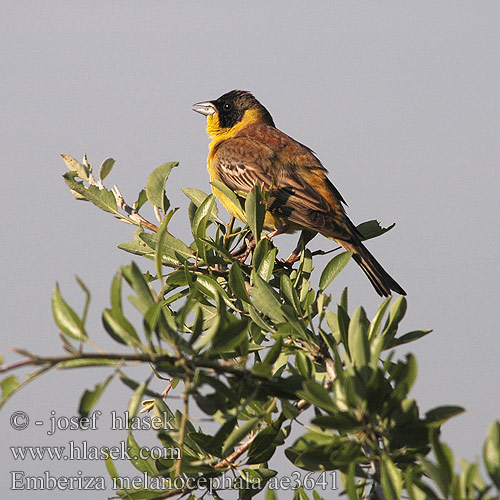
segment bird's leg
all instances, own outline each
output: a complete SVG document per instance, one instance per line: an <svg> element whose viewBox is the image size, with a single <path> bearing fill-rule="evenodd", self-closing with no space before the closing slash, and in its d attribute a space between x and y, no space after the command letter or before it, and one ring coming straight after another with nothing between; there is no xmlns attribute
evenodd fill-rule
<svg viewBox="0 0 500 500"><path fill-rule="evenodd" d="M306 246L308 242L312 240L317 233L313 231L303 230L301 233L298 243L296 247L293 251L291 255L284 261L285 264L290 265L297 261L299 257L301 252Z"/></svg>
<svg viewBox="0 0 500 500"><path fill-rule="evenodd" d="M272 239L276 236L284 233L285 232L279 229L277 229L271 232L272 233L268 233L264 236L270 241L272 241Z"/></svg>
<svg viewBox="0 0 500 500"><path fill-rule="evenodd" d="M246 236L242 245L232 253L232 256L236 258L238 261L243 262L245 261L253 249L255 248L256 244L255 238L254 238L252 233L249 230L248 239Z"/></svg>

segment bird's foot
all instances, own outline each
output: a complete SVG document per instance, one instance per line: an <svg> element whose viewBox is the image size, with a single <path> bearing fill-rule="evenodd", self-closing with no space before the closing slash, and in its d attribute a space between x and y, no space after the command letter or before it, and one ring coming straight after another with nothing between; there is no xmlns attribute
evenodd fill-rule
<svg viewBox="0 0 500 500"><path fill-rule="evenodd" d="M283 263L290 267L292 267L295 262L300 259L300 253L293 252L286 260L283 260Z"/></svg>
<svg viewBox="0 0 500 500"><path fill-rule="evenodd" d="M241 263L245 262L248 257L253 250L255 248L256 244L255 240L251 234L250 238L244 240L244 242L239 248L232 252L232 256L239 262Z"/></svg>

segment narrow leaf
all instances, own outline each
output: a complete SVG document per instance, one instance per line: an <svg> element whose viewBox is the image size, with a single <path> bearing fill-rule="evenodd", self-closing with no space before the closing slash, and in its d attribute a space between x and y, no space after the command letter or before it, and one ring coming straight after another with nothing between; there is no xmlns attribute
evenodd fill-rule
<svg viewBox="0 0 500 500"><path fill-rule="evenodd" d="M368 321L364 309L360 306L355 311L348 326L348 340L350 356L354 365L360 368L368 364L370 360L370 346L368 338Z"/></svg>
<svg viewBox="0 0 500 500"><path fill-rule="evenodd" d="M403 487L403 482L401 473L389 456L383 453L381 468L381 483L383 492L387 500L398 500L401 498Z"/></svg>
<svg viewBox="0 0 500 500"><path fill-rule="evenodd" d="M395 225L394 223L384 229L377 220L371 220L360 224L356 227L357 231L361 234L363 241L377 237L391 230Z"/></svg>
<svg viewBox="0 0 500 500"><path fill-rule="evenodd" d="M281 304L272 288L258 274L253 272L252 276L254 284L250 291L250 295L256 308L269 317L278 323L285 322L285 316L282 311Z"/></svg>
<svg viewBox="0 0 500 500"><path fill-rule="evenodd" d="M93 390L86 390L82 396L80 400L79 409L79 413L81 417L87 417L90 412L95 406L99 400L101 396L111 381L114 377L114 375L110 375L103 383L97 384Z"/></svg>
<svg viewBox="0 0 500 500"><path fill-rule="evenodd" d="M71 190L79 194L86 200L91 202L102 210L111 213L118 214L117 204L116 199L112 192L106 189L99 189L96 185L91 185L87 187L80 181L75 180L76 172L66 172L63 176L67 185L69 186Z"/></svg>
<svg viewBox="0 0 500 500"><path fill-rule="evenodd" d="M173 168L178 166L178 162L168 162L156 168L150 175L146 184L146 192L148 200L151 204L159 207L166 213L170 205L170 204L166 196L165 189L166 182Z"/></svg>
<svg viewBox="0 0 500 500"><path fill-rule="evenodd" d="M79 162L71 156L67 154L60 154L70 171L72 171L76 173L78 177L84 180L89 180L89 172L88 168Z"/></svg>
<svg viewBox="0 0 500 500"><path fill-rule="evenodd" d="M298 395L303 398L310 403L330 413L334 413L338 410L331 397L330 393L324 387L313 380L308 380L303 383L303 389L297 392Z"/></svg>
<svg viewBox="0 0 500 500"><path fill-rule="evenodd" d="M55 322L62 332L72 338L81 341L87 341L87 335L85 331L81 320L74 311L61 296L58 285L55 286L52 297L52 311Z"/></svg>
<svg viewBox="0 0 500 500"><path fill-rule="evenodd" d="M247 283L244 278L243 274L239 265L235 261L231 267L229 273L229 284L232 291L236 297L245 302L250 303L250 299L247 290Z"/></svg>
<svg viewBox="0 0 500 500"><path fill-rule="evenodd" d="M442 406L434 408L425 413L425 419L427 423L437 427L441 425L446 421L451 418L464 412L466 410L462 407L458 406L447 405L449 406Z"/></svg>
<svg viewBox="0 0 500 500"><path fill-rule="evenodd" d="M326 288L345 266L348 262L352 256L352 252L344 252L338 255L337 255L331 259L324 269L321 275L319 283L319 287L321 291L325 290Z"/></svg>
<svg viewBox="0 0 500 500"><path fill-rule="evenodd" d="M227 197L230 202L235 206L238 212L238 218L243 221L246 221L243 208L237 195L229 188L221 182L216 180L212 180L211 183L214 188L221 192L223 196Z"/></svg>
<svg viewBox="0 0 500 500"><path fill-rule="evenodd" d="M111 158L106 158L102 163L99 170L99 179L102 181L108 176L112 169L115 163L115 160Z"/></svg>
<svg viewBox="0 0 500 500"><path fill-rule="evenodd" d="M3 405L7 400L16 390L20 384L16 376L10 375L1 380L0 385L1 391L1 397L0 404Z"/></svg>
<svg viewBox="0 0 500 500"><path fill-rule="evenodd" d="M266 207L260 187L256 185L253 190L248 193L245 202L245 212L248 224L256 241L260 240L262 230L266 211Z"/></svg>
<svg viewBox="0 0 500 500"><path fill-rule="evenodd" d="M484 444L483 453L484 460L488 474L499 491L500 489L500 425L498 421L495 421L490 424L487 435L487 438Z"/></svg>
<svg viewBox="0 0 500 500"><path fill-rule="evenodd" d="M237 444L254 429L257 425L259 421L259 417L254 417L244 423L239 427L233 430L226 440L224 444L222 452L223 456L224 456Z"/></svg>

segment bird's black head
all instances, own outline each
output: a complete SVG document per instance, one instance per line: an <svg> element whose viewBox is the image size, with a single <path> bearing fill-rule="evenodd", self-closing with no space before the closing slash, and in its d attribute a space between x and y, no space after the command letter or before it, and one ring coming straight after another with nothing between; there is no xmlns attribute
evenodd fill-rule
<svg viewBox="0 0 500 500"><path fill-rule="evenodd" d="M273 120L270 114L264 106L248 91L237 90L233 90L223 95L213 102L218 111L220 126L224 128L228 127L232 127L241 121L243 118L245 111L255 109L261 112L263 121L274 126Z"/></svg>
<svg viewBox="0 0 500 500"><path fill-rule="evenodd" d="M212 101L196 103L194 110L208 116L209 118L216 115L218 120L217 126L225 130L230 129L242 121L246 111L255 110L259 120L269 125L275 126L273 120L270 114L264 106L248 91L237 90L233 90Z"/></svg>

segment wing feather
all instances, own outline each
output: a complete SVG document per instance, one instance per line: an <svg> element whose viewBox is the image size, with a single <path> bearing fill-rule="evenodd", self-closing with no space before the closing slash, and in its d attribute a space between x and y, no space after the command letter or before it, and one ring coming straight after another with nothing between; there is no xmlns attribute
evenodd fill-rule
<svg viewBox="0 0 500 500"><path fill-rule="evenodd" d="M244 196L254 188L255 184L259 184L262 190L269 193L268 212L302 227L316 231L331 237L347 241L351 240L353 227L342 206L343 199L326 176L326 170L310 150L283 134L287 140L284 147L272 147L252 137L234 137L220 143L213 158L220 180L234 191ZM287 144L291 146L287 152Z"/></svg>

